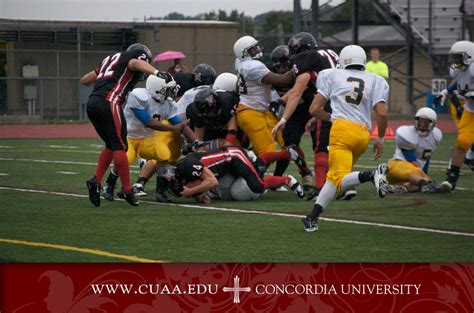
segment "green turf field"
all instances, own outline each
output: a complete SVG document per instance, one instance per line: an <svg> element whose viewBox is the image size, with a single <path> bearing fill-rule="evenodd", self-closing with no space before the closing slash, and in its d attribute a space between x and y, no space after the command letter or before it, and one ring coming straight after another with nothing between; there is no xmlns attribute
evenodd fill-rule
<svg viewBox="0 0 474 313"><path fill-rule="evenodd" d="M430 195L412 194L378 199L370 183L359 187L357 197L351 201L333 201L324 214L325 219L320 222L320 232L305 233L299 218L311 209L312 203L298 198L291 192L271 192L254 202L235 202L213 201L209 207L196 205L193 200L177 199L173 202L189 206L157 204L153 201L154 179L147 187L149 194L136 209L121 201L108 202L103 199L101 208L92 207L86 195L85 180L93 173L102 142L98 140L0 140L0 262L112 262L135 261L194 262L468 262L474 262L474 174L465 166L455 193L448 195ZM455 135L446 135L433 157L429 174L437 181L442 181ZM370 168L378 163L371 160L370 150L358 162L356 169ZM384 161L393 155L394 143L389 141L385 144ZM311 162L309 139L305 138L306 151ZM134 181L139 171L135 164L131 169ZM290 172L297 172L292 164Z"/></svg>

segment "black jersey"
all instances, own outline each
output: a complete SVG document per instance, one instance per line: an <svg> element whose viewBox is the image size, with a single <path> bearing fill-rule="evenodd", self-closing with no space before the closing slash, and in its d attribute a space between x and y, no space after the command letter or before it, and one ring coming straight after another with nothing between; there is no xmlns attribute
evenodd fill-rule
<svg viewBox="0 0 474 313"><path fill-rule="evenodd" d="M135 86L142 76L142 72L133 71L128 68L128 64L130 60L135 58L138 59L146 60L146 55L139 53L136 51L130 51L128 52L120 52L106 57L102 62L97 72L97 78L92 92L90 96L98 96L103 97L109 102L117 105L121 105L124 98Z"/></svg>
<svg viewBox="0 0 474 313"><path fill-rule="evenodd" d="M299 110L307 111L317 91L316 84L318 73L324 69L333 68L337 66L339 58L336 52L329 49L325 50L311 50L305 51L296 55L293 60L294 67L296 68L297 76L310 71L310 80L308 83L308 87L305 91L302 97L304 103ZM331 112L330 105L328 101L325 106L325 111Z"/></svg>
<svg viewBox="0 0 474 313"><path fill-rule="evenodd" d="M235 114L236 107L239 103L240 99L238 93L231 91L219 90L215 91L216 97L216 109L215 115L212 119L206 118L204 112L200 112L195 104L196 103L191 103L186 110L186 116L190 121L193 126L201 128L204 127L209 127L218 130L222 129L226 129L229 121Z"/></svg>
<svg viewBox="0 0 474 313"><path fill-rule="evenodd" d="M255 167L246 154L241 148L234 146L228 146L214 149L205 152L198 152L189 154L178 162L176 169L176 175L181 179L185 181L186 183L200 178L204 167L205 167L212 171L214 175L218 178L222 177L227 174L233 174L233 163L236 161L247 166L255 171Z"/></svg>

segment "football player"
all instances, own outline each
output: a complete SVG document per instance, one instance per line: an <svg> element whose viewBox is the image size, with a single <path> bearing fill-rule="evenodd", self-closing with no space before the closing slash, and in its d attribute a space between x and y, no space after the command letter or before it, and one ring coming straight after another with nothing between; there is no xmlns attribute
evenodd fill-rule
<svg viewBox="0 0 474 313"><path fill-rule="evenodd" d="M133 89L144 73L162 76L166 73L159 71L149 64L152 57L150 50L143 44L137 43L129 46L126 51L113 54L104 58L99 68L84 75L81 79L82 84L90 84L95 83L87 104L87 114L98 134L105 143L106 147L100 154L94 177L88 180L86 184L89 191L89 200L95 206L100 206L100 192L102 179L112 160L122 182L122 190L118 192L119 197L124 199L130 204L135 206L139 204L131 190L129 166L126 154L127 148L127 129L122 108L122 103L129 91Z"/></svg>
<svg viewBox="0 0 474 313"><path fill-rule="evenodd" d="M228 146L204 152L197 152L188 154L178 162L173 176L168 177L168 186L162 186L165 188L170 185L174 186L173 192L177 195L189 197L198 195L217 187L219 178L229 174L234 176L243 178L252 192L259 194L263 193L266 189L278 187L285 184L289 186L295 193L299 197L304 197L304 192L302 188L294 177L290 175L286 176L265 176L262 178L263 173L257 169L247 153L242 149L236 146ZM195 181L199 182L191 187L185 185Z"/></svg>
<svg viewBox="0 0 474 313"><path fill-rule="evenodd" d="M415 116L415 121L413 126L402 126L397 129L395 138L396 148L394 156L388 163L388 169L387 180L392 185L400 185L401 189L397 189L399 193L419 191L425 193L443 193L450 192L451 185L443 183L439 186L432 182L428 174L429 165L432 154L443 137L440 129L436 127L437 120L437 116L434 110L425 107L418 110Z"/></svg>
<svg viewBox="0 0 474 313"><path fill-rule="evenodd" d="M237 40L234 45L234 53L238 61L236 62L239 80L238 84L240 97L240 103L237 109L237 122L238 126L249 138L257 155L266 152L276 152L276 146L271 131L277 121L276 117L269 111L269 105L271 101L271 90L272 86L283 86L290 85L294 76L293 71L289 71L282 75L271 72L259 59L263 56L262 49L256 39L250 36L244 36ZM284 147L283 139L280 132L276 135L276 139L280 146Z"/></svg>
<svg viewBox="0 0 474 313"><path fill-rule="evenodd" d="M310 192L314 184L312 172L308 167L306 163L304 153L300 146L300 140L304 133L304 124L308 121L297 117L296 115L303 116L309 116L308 109L312 99L312 90L306 89L304 98L308 101L307 106L302 105L298 107L298 114L295 114L289 121L290 126L283 129L282 134L285 146L293 148L294 150L298 152L301 162L297 163L302 179L302 184L305 191ZM287 45L279 45L271 52L270 59L271 64L270 66L271 70L279 74L283 74L289 71L291 67L290 56L289 50ZM291 89L287 87L274 87L278 95L272 98L273 101L270 104L270 108L279 120L284 111L285 102L282 98L286 99L285 94ZM277 162L274 175L281 176L286 170L289 164L289 160L285 159Z"/></svg>
<svg viewBox="0 0 474 313"><path fill-rule="evenodd" d="M457 92L466 99L464 106L464 110L461 116L458 127L459 131L451 157L451 161L447 173L447 178L446 183L450 183L453 191L459 178L460 168L465 158L467 152L471 149L474 142L474 64L472 60L474 56L474 44L469 41L458 41L451 46L450 53L451 67L450 74L453 78L453 82L456 86Z"/></svg>
<svg viewBox="0 0 474 313"><path fill-rule="evenodd" d="M127 138L128 145L127 158L130 165L138 157L155 161L155 166L150 170L143 170L137 182L143 186L153 174L155 172L156 162L158 162L158 166L162 166L168 162L171 156L170 150L166 143L162 142L154 135L154 131L169 131L178 133L183 135L190 140L196 139L192 131L177 115L177 109L173 100L177 92L177 86L171 75L167 73L166 79L151 75L147 78L146 84L146 88L136 88L128 95L125 108L125 116L127 124L128 137ZM111 201L113 200L114 190L118 175L112 170L109 175L104 186L104 198ZM165 120L169 121L169 125L162 122Z"/></svg>
<svg viewBox="0 0 474 313"><path fill-rule="evenodd" d="M356 45L350 45L343 48L340 54L341 69L329 69L319 72L317 83L317 93L310 107L310 113L319 119L332 122L329 144L329 169L326 181L311 212L302 221L306 232L313 232L318 230L318 218L329 203L337 193L351 188L359 184L372 181L376 188L378 196L382 198L386 196L389 188L386 180L387 164L380 164L374 171L352 172L353 165L366 150L370 140L370 131L372 122L371 111L374 110L378 128L378 138L373 148L375 160L379 158L383 151L383 139L387 125L387 102L389 90L388 84L382 77L372 73L365 72L366 56L364 49ZM324 110L324 106L330 99L332 111L331 115Z"/></svg>
<svg viewBox="0 0 474 313"><path fill-rule="evenodd" d="M193 69L192 73L176 74L180 80L180 83L186 88L179 88L177 98L179 97L179 100L176 105L178 117L185 121L186 117L185 114L187 105L192 102L199 86L206 86L213 83L216 77L216 73L213 67L207 64L199 64ZM168 147L171 153L169 163L176 164L176 163L181 155L181 149L182 143L181 136L178 132L166 131L156 131L155 136L159 142L161 142ZM133 185L133 189L137 196L146 195L144 188L144 184L147 181L138 181ZM142 171L146 173L150 173L154 172L156 165L155 161L150 160L144 164ZM159 198L159 193L155 193L155 196ZM164 121L164 123L168 123L168 121Z"/></svg>
<svg viewBox="0 0 474 313"><path fill-rule="evenodd" d="M328 169L328 155L329 135L331 127L331 122L322 120L311 119L311 114L309 114L309 107L317 91L316 85L318 74L322 70L330 68L335 68L338 62L338 54L331 50L319 50L318 45L314 37L310 34L306 32L300 32L291 37L288 43L289 52L293 62L293 66L296 70L297 76L294 86L289 90L285 96L287 104L280 120L273 130L274 133L280 129L288 128L287 133L287 140L293 144L299 144L301 137L304 134L306 123L312 137L314 156L314 169L316 178L315 185L315 190L307 196L309 200L314 199L319 193L325 182ZM327 101L325 108L328 112L331 112L330 102Z"/></svg>

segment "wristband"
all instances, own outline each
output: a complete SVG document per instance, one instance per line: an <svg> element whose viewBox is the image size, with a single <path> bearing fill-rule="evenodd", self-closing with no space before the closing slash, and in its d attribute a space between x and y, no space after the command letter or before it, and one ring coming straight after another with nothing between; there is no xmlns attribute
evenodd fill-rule
<svg viewBox="0 0 474 313"><path fill-rule="evenodd" d="M159 70L155 69L155 72L154 70L153 75L155 75L156 76L159 72Z"/></svg>
<svg viewBox="0 0 474 313"><path fill-rule="evenodd" d="M384 143L384 137L378 137L376 141L380 143Z"/></svg>
<svg viewBox="0 0 474 313"><path fill-rule="evenodd" d="M279 120L282 121L284 123L288 122L286 121L288 120L284 117L283 117Z"/></svg>

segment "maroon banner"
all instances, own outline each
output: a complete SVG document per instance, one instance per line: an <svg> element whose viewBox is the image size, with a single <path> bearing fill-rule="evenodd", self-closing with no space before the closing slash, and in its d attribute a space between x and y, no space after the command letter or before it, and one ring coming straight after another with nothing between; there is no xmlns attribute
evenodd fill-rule
<svg viewBox="0 0 474 313"><path fill-rule="evenodd" d="M474 264L305 264L269 263L233 264L119 264L115 263L69 264L0 264L0 313L48 312L55 313L112 312L135 313L164 312L407 312L473 312L474 286Z"/></svg>

